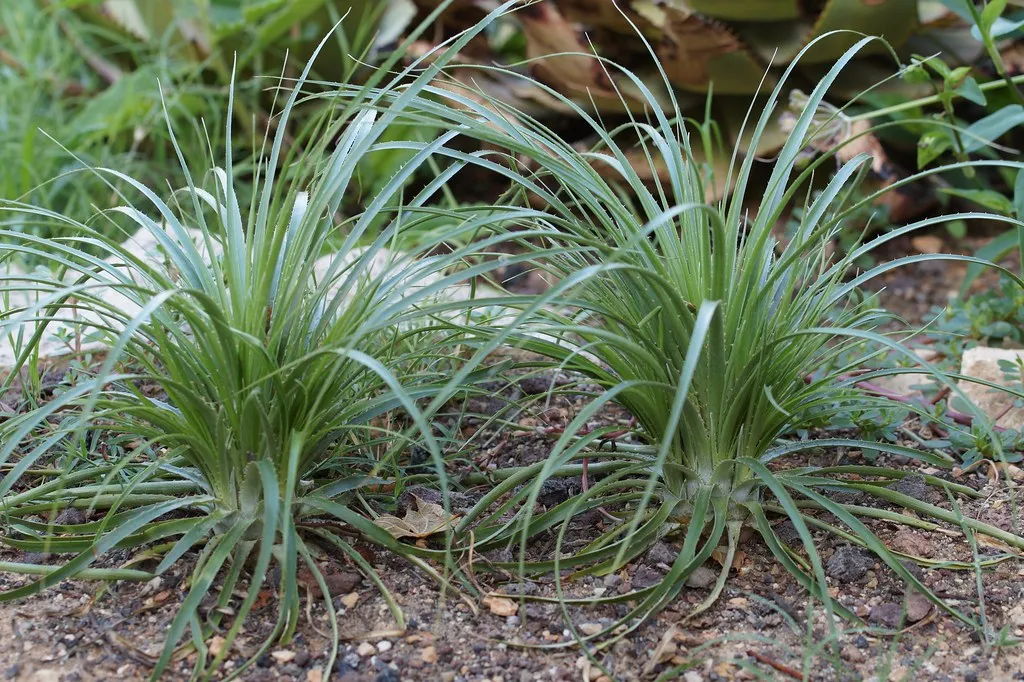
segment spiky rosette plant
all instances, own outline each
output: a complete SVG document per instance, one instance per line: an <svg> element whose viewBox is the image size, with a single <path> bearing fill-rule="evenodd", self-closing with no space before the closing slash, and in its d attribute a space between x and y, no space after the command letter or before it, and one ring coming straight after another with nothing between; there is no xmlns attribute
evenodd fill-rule
<svg viewBox="0 0 1024 682"><path fill-rule="evenodd" d="M58 222L74 238L46 239L5 227L0 230L2 261L24 254L51 265L53 274L3 272L0 334L17 342L16 364L0 385L5 400L25 365L33 365L58 327L69 335L72 348L101 353L101 365L80 367L75 378L43 403L33 405L0 423L0 507L4 520L4 545L60 556L56 565L2 562L2 571L41 576L0 595L4 601L31 595L68 578L146 579L163 573L192 551L196 564L152 677L159 678L182 646L197 650L196 676L210 676L226 657L270 574L278 608L277 622L265 640L243 651L248 662L232 671L236 677L275 641L288 641L297 627L300 610L298 571L305 565L319 586L335 633L325 669L331 671L338 641L334 609L310 542L341 550L389 595L347 538L354 533L401 553L439 580L446 579L373 522L375 496L392 505L405 484L398 457L414 444L428 452L443 489L442 451L430 419L474 378L472 363L464 366L445 291L495 266L459 267L467 252L428 238L417 252L395 253L386 248L406 231L448 215L453 225L443 237L457 241L480 230L481 216L427 208L450 175L445 171L405 198L406 183L452 135L444 135L412 156L353 218L338 217L342 197L357 190L356 166L381 149L380 138L398 115L357 108L342 109L310 137L313 147L295 157L283 151L288 121L309 70L308 65L279 113L276 135L256 169L251 205L239 204L231 147L204 183L180 160L189 184L163 197L114 168L91 171L130 192L123 205L84 220L5 200L0 209L20 222ZM443 55L424 70L416 63L397 77L409 101L435 77L445 60ZM128 568L94 567L115 549L141 551ZM95 224L107 221L136 236L122 243ZM204 643L214 629L225 638L219 651L209 651ZM209 592L216 606L203 617L198 608ZM140 252L139 241L157 245L153 253ZM462 47L482 26L454 41ZM244 598L232 596L248 580ZM402 614L388 597L401 627Z"/></svg>
<svg viewBox="0 0 1024 682"><path fill-rule="evenodd" d="M784 442L779 439L810 415L840 404L878 406L879 399L855 391L856 377L880 351L913 354L878 328L892 316L864 304L857 287L896 267L935 258L978 259L935 255L910 256L859 273L854 263L891 239L952 219L1006 220L998 215L976 214L929 218L892 231L846 253L833 254L828 245L846 218L877 196L857 200L854 190L872 158L840 147L810 162L807 151L814 141L841 139L848 120L840 109L821 107L825 93L869 38L863 38L844 54L814 89L792 121L790 137L776 158L766 162L731 151L726 178L710 176L714 163L698 163L694 149L713 160L717 141L714 126L685 120L678 107L665 110L638 77L623 69L619 74L648 95L644 113L611 131L565 97L558 98L601 138L597 147L581 152L533 118L499 101L445 87L432 88L414 107L417 118L483 142L490 153L473 157L455 150L439 150L459 162L473 162L511 181L506 203L525 203L522 224L550 226L563 252L536 261L559 282L548 294L553 305L510 334L517 344L599 384L605 390L566 427L545 463L496 473L496 486L461 521L456 533L471 531L477 552L521 543L520 560L498 565L525 573L610 573L671 533L682 532L682 546L664 581L645 590L585 602L633 601L628 617L580 640L609 643L670 602L682 589L685 579L723 545L720 579L697 612L712 604L724 587L743 527L754 528L781 564L833 613L857 618L829 598L823 567L809 528L822 527L874 552L891 570L946 611L975 626L979 622L933 595L901 560L911 558L889 550L862 520L871 517L931 530L947 523L969 535L986 534L1013 549L991 561L1002 561L1024 547L1022 537L892 489L907 472L876 466L823 467L783 465L785 456L822 447L872 448L948 470L955 464L952 455L853 439ZM617 510L622 519L581 550L542 561L525 561L527 540L559 526L562 539L575 513L598 508ZM553 476L580 475L584 459L599 478L585 492L545 512L533 513L542 482ZM621 404L635 417L640 442L608 443L613 428L589 429L592 421L609 401ZM749 125L754 144L774 120L791 67ZM910 512L846 504L830 497L832 491L860 491ZM768 515L789 517L802 540L802 552L788 548L776 534ZM792 206L802 206L800 225L791 241L780 244L772 229ZM957 496L977 497L971 488L927 475L926 483ZM637 157L667 169L668 182L636 169ZM757 165L768 165L771 174L763 185L752 178ZM829 173L831 178L818 193L809 191L812 178ZM732 189L726 200L708 201L721 182ZM946 376L936 377L962 396ZM595 58L605 69L619 68Z"/></svg>

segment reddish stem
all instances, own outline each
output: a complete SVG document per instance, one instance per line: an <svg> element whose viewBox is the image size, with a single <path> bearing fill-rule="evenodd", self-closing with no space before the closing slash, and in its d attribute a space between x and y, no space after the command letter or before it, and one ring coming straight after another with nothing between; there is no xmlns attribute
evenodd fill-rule
<svg viewBox="0 0 1024 682"><path fill-rule="evenodd" d="M750 656L760 663L768 665L776 670L797 680L803 680L804 676L801 672L791 667L776 661L768 657L753 650L748 650L746 655Z"/></svg>

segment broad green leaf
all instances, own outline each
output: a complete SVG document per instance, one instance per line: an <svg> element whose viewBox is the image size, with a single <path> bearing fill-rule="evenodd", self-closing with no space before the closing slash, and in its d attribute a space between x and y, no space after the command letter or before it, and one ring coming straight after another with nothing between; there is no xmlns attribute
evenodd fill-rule
<svg viewBox="0 0 1024 682"><path fill-rule="evenodd" d="M977 204L1002 215L1013 215L1014 206L1010 199L1003 194L994 190L976 189L940 188L941 193L962 198Z"/></svg>
<svg viewBox="0 0 1024 682"><path fill-rule="evenodd" d="M966 128L964 134L964 148L968 153L977 151L985 147L987 143L993 142L1003 135L1024 122L1024 106L1017 104L1011 104L1004 107L993 113L978 120Z"/></svg>
<svg viewBox="0 0 1024 682"><path fill-rule="evenodd" d="M955 92L964 98L980 106L984 106L987 101L984 93L980 88L976 80L972 77L968 77L956 88Z"/></svg>
<svg viewBox="0 0 1024 682"><path fill-rule="evenodd" d="M985 5L980 15L980 21L978 26L984 33L989 34L991 29L995 23L1001 16L1007 5L1007 0L988 0Z"/></svg>
<svg viewBox="0 0 1024 682"><path fill-rule="evenodd" d="M1014 215L1019 219L1024 220L1024 169L1017 173L1014 185L1013 199Z"/></svg>
<svg viewBox="0 0 1024 682"><path fill-rule="evenodd" d="M919 169L923 168L951 148L952 142L947 131L943 130L934 130L926 133L919 138L917 146L917 164Z"/></svg>

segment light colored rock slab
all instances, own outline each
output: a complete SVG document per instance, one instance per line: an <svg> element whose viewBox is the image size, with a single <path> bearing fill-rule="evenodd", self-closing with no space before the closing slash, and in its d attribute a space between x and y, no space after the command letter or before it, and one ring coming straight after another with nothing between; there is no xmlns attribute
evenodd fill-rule
<svg viewBox="0 0 1024 682"><path fill-rule="evenodd" d="M1014 407L1016 397L1011 394L976 383L961 380L957 385L984 413L995 419L998 426L1020 430L1024 424L1024 407ZM999 361L1004 360L1014 362L1019 358L1024 358L1024 350L982 347L968 349L963 355L960 373L996 384L1007 386L1013 383L1008 381L999 365ZM1014 387L1020 389L1019 383Z"/></svg>
<svg viewBox="0 0 1024 682"><path fill-rule="evenodd" d="M931 375L916 373L907 373L875 378L872 382L878 386L898 394L919 397L923 394L919 389L935 382ZM931 349L922 348L913 350L923 363L930 363L939 355ZM913 368L917 369L921 367L919 365Z"/></svg>
<svg viewBox="0 0 1024 682"><path fill-rule="evenodd" d="M28 273L8 263L0 266L0 377L5 376L16 361L19 345L29 339L37 328L39 318L44 316L46 301L36 292L28 291L30 277L50 277L46 271ZM73 337L77 329L83 336L100 324L118 332L123 328L120 321L91 312L65 307L53 316L39 345L39 359L51 362L82 352L100 352L107 346L103 340L86 340L75 346L69 345L65 339ZM343 255L335 254L322 257L315 262L313 276L318 282L333 274L328 296L337 294L347 277L347 267L366 252L361 246ZM125 242L124 246L152 268L163 270L166 266L165 256L157 238L149 230L142 228ZM371 258L364 271L365 276L373 278L383 275L402 260L410 258L408 254L380 249ZM486 306L473 310L474 319L493 326L509 325L516 317L515 311L499 306ZM142 309L137 301L111 287L103 290L103 299L129 318ZM436 300L465 301L473 297L473 291L466 283L445 287L430 297ZM208 258L211 250L218 258L222 251L220 243L214 242L207 249L202 232L190 229L190 237L203 257ZM408 292L431 285L443 276L439 273L425 274L414 281L402 282ZM113 256L108 262L137 284L141 283L136 269ZM499 293L489 288L478 286L475 293L479 297L492 297ZM114 283L118 281L113 274L99 272L95 281ZM453 311L452 316L464 316L465 312ZM399 272L400 264L394 271Z"/></svg>

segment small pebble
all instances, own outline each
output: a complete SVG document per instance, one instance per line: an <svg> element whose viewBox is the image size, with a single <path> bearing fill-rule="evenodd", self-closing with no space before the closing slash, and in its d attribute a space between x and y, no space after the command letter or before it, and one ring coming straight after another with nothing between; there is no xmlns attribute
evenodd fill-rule
<svg viewBox="0 0 1024 682"><path fill-rule="evenodd" d="M895 628L900 624L903 614L903 610L900 605L890 602L880 604L872 608L869 615L869 620L873 622L888 628Z"/></svg>
<svg viewBox="0 0 1024 682"><path fill-rule="evenodd" d="M622 578L616 573L612 573L607 575L603 577L603 584L607 587L614 587L622 582Z"/></svg>
<svg viewBox="0 0 1024 682"><path fill-rule="evenodd" d="M715 571L705 566L699 566L688 576L685 582L686 586L691 588L700 589L708 588L716 582L718 576Z"/></svg>
<svg viewBox="0 0 1024 682"><path fill-rule="evenodd" d="M401 678L398 672L389 667L380 671L375 678L375 682L401 682Z"/></svg>
<svg viewBox="0 0 1024 682"><path fill-rule="evenodd" d="M647 560L655 564L664 564L671 565L675 560L679 553L670 546L663 542L658 542L647 552Z"/></svg>
<svg viewBox="0 0 1024 682"><path fill-rule="evenodd" d="M847 583L855 581L865 576L875 563L875 559L872 554L860 548L849 545L845 545L836 550L826 564L825 569L827 575L840 583Z"/></svg>
<svg viewBox="0 0 1024 682"><path fill-rule="evenodd" d="M378 643L376 647L377 651L382 653L388 651L393 647L392 643L388 640L383 640Z"/></svg>

